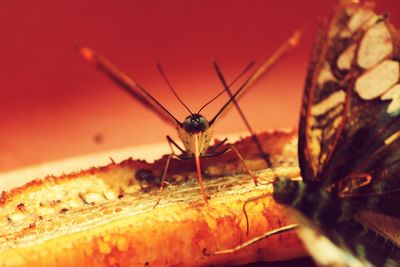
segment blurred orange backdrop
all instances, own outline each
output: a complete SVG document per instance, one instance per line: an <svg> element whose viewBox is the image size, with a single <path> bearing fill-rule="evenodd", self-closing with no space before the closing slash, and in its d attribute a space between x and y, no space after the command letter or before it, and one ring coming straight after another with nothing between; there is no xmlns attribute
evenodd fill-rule
<svg viewBox="0 0 400 267"><path fill-rule="evenodd" d="M173 0L169 1L77 1L63 0L23 1L3 0L0 12L0 30L1 34L0 51L0 171L72 156L145 143L162 142L167 134L176 136L175 130L140 105L90 66L83 62L72 48L72 42L77 41L98 51L140 82L179 119L183 119L187 114L168 89L155 68L155 61L161 62L169 78L181 97L192 109L196 110L223 88L211 66L210 58L216 58L229 81L252 60L260 64L297 29L305 26L306 32L298 48L280 62L269 75L249 91L239 102L256 130L297 127L301 98L307 64L319 18L327 16L336 1L307 0L299 1L275 1L257 0L235 1L226 0L202 1ZM231 132L245 131L245 127L233 108L217 125L216 133L220 135ZM389 12L395 25L400 25L400 5L398 0L381 0L378 4L378 10ZM211 118L228 97L224 97L206 108L203 115Z"/></svg>

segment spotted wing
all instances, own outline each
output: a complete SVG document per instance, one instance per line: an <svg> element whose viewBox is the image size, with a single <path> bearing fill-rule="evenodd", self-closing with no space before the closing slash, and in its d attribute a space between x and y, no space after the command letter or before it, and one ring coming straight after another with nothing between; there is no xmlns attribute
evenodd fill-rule
<svg viewBox="0 0 400 267"><path fill-rule="evenodd" d="M365 190L364 184L372 185L384 179L393 185L389 180L394 179L400 168L397 163L400 159L399 149L400 113L400 95L399 68L400 50L399 35L384 16L376 15L370 2L361 4L343 0L333 17L321 31L310 66L304 95L299 132L299 155L303 178L307 181L316 181L321 183L324 188L349 191L354 194L358 188Z"/></svg>

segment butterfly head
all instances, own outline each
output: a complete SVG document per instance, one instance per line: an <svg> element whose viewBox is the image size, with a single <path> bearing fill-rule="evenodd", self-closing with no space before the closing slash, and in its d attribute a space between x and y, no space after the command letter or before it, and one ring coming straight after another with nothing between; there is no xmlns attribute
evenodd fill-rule
<svg viewBox="0 0 400 267"><path fill-rule="evenodd" d="M187 116L183 122L182 127L187 133L194 134L202 132L205 132L210 126L208 120L203 116L199 114L192 114L188 116Z"/></svg>
<svg viewBox="0 0 400 267"><path fill-rule="evenodd" d="M279 177L273 182L274 194L274 199L278 202L282 204L289 204L293 202L293 201L296 197L298 193L300 184L299 181L295 180L291 180L283 177Z"/></svg>

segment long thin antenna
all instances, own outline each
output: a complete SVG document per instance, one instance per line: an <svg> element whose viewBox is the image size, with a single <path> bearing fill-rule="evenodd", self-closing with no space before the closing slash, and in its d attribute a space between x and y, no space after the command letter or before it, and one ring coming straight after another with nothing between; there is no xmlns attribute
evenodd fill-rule
<svg viewBox="0 0 400 267"><path fill-rule="evenodd" d="M229 88L230 87L234 84L246 73L252 68L255 62L253 60L233 81L229 84ZM225 92L225 90L223 90L220 92L213 98L202 106L197 113L200 113L204 108L215 100Z"/></svg>
<svg viewBox="0 0 400 267"><path fill-rule="evenodd" d="M265 152L258 138L247 119L242 110L237 102L233 97L233 95L216 61L213 58L212 63L222 84L223 84L225 90L229 95L231 99L232 97L232 101L239 113L247 128L250 133L252 138L256 145L262 157L266 163L268 167L271 167L272 165L271 159L269 154Z"/></svg>
<svg viewBox="0 0 400 267"><path fill-rule="evenodd" d="M297 46L300 40L303 30L298 30L293 33L291 37L275 51L269 59L254 72L236 92L233 96L235 98L241 92L246 88L251 86L258 81L260 77L264 75L278 60L280 58L287 53L292 49ZM210 122L210 126L216 120L230 103L233 99L231 98L221 109Z"/></svg>
<svg viewBox="0 0 400 267"><path fill-rule="evenodd" d="M209 123L210 126L213 125L213 124L227 107L231 104L234 99L244 90L251 79L257 71L257 69L255 73L254 71L250 76L240 87L232 96L222 107L213 118Z"/></svg>
<svg viewBox="0 0 400 267"><path fill-rule="evenodd" d="M87 47L82 46L78 44L73 44L78 51L83 59L90 63L94 64L97 68L105 74L113 81L118 85L141 103L150 109L164 119L168 118L170 122L171 121L176 125L181 126L181 123L157 100L145 89L137 82L120 70L110 62L103 57ZM136 87L144 94L154 102L152 103L141 94L137 91Z"/></svg>
<svg viewBox="0 0 400 267"><path fill-rule="evenodd" d="M165 74L162 67L160 63L157 62L156 65L158 70L164 79L167 84L169 88L173 93L178 100L187 110L192 116L193 114L189 108L187 106L181 99L173 88Z"/></svg>
<svg viewBox="0 0 400 267"><path fill-rule="evenodd" d="M278 62L279 59L281 58L298 45L300 41L301 37L303 33L303 29L299 29L294 32L284 43L277 48L274 52L257 70L251 78L246 87L249 87L253 85L258 81L260 80L259 78L265 74L266 74L266 72L270 70L273 65Z"/></svg>

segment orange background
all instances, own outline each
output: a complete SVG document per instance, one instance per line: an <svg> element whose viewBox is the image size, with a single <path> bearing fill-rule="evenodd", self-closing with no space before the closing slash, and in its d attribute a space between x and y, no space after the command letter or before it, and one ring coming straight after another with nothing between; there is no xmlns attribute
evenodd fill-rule
<svg viewBox="0 0 400 267"><path fill-rule="evenodd" d="M297 1L279 1L253 0L239 1L223 0L189 1L185 0L161 1L78 1L64 0L22 1L3 0L0 12L0 126L0 171L86 153L140 144L163 141L166 134L176 136L175 130L137 103L100 74L82 61L71 47L72 41L78 41L100 52L140 82L180 120L188 114L168 90L155 67L155 61L161 62L169 78L179 94L189 107L196 110L222 89L210 63L210 57L216 58L229 81L253 59L260 65L294 30L306 26L305 35L299 47L281 61L277 67L241 99L240 104L254 128L260 130L295 127L298 121L302 90L307 66L318 18L327 15L336 1L307 0ZM216 133L221 134L246 130L234 109L217 124ZM380 0L377 8L392 13L391 20L398 26L400 22L400 5L398 0ZM227 98L227 96L211 105L202 113L210 119Z"/></svg>

